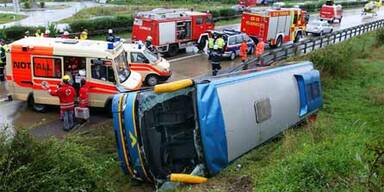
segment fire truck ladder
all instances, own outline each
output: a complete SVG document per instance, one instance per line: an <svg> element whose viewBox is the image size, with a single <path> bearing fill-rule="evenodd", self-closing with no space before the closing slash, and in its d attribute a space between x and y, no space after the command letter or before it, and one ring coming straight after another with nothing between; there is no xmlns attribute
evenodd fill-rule
<svg viewBox="0 0 384 192"><path fill-rule="evenodd" d="M187 13L188 10L186 9L167 9L160 8L156 9L151 10L153 11L139 12L137 15L137 16L149 18L156 19L175 18L189 16Z"/></svg>

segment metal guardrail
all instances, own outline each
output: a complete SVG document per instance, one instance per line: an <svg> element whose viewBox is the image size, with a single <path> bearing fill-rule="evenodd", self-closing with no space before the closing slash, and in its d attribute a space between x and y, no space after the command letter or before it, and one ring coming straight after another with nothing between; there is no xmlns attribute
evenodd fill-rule
<svg viewBox="0 0 384 192"><path fill-rule="evenodd" d="M265 53L261 55L264 65L268 66L274 63L282 61L290 57L295 56L299 56L330 45L347 40L353 37L361 35L378 29L384 27L384 19L375 21L348 28L342 30L336 31L332 33L314 38L306 39L297 43L290 44L284 45L279 48L266 51ZM249 68L253 68L258 66L259 60L256 58L252 58L246 62ZM228 68L224 69L223 68L223 72L233 72L242 70L243 64Z"/></svg>

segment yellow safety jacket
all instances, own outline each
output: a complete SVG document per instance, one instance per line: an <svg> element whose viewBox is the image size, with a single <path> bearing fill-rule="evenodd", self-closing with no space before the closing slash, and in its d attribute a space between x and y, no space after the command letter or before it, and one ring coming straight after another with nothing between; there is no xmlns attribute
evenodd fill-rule
<svg viewBox="0 0 384 192"><path fill-rule="evenodd" d="M208 41L208 47L209 49L213 49L214 45L214 39L213 38L209 38Z"/></svg>
<svg viewBox="0 0 384 192"><path fill-rule="evenodd" d="M80 34L80 40L86 40L88 37L88 33L84 31Z"/></svg>
<svg viewBox="0 0 384 192"><path fill-rule="evenodd" d="M217 44L219 49L223 49L225 45L225 43L224 39L220 37L220 39L219 37L216 41L216 45Z"/></svg>

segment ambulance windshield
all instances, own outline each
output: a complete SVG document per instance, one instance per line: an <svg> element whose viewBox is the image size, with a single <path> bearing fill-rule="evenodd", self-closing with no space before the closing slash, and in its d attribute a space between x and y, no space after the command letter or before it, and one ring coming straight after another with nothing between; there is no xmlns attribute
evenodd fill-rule
<svg viewBox="0 0 384 192"><path fill-rule="evenodd" d="M127 53L123 51L120 55L115 58L114 61L116 65L116 68L119 80L120 83L124 83L128 78L130 74L130 71L128 65L126 54Z"/></svg>
<svg viewBox="0 0 384 192"><path fill-rule="evenodd" d="M146 48L143 52L146 57L150 62L151 63L155 63L159 60L159 56L158 55L153 53L147 49Z"/></svg>

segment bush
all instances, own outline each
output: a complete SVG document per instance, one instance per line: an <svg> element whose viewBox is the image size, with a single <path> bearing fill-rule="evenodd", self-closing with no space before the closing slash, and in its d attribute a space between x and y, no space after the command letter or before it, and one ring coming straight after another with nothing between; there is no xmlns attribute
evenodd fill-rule
<svg viewBox="0 0 384 192"><path fill-rule="evenodd" d="M90 20L80 20L69 24L70 28L72 32L79 32L83 30L84 29L88 29L88 30L92 35L92 31L99 30L103 30L111 28L127 28L133 25L133 17L131 16L119 16L115 17L111 17L101 18Z"/></svg>
<svg viewBox="0 0 384 192"><path fill-rule="evenodd" d="M32 8L31 7L31 5L28 1L23 3L23 8L28 9Z"/></svg>
<svg viewBox="0 0 384 192"><path fill-rule="evenodd" d="M327 46L326 48L320 49L310 53L308 56L309 58L316 66L319 69L324 73L331 75L333 77L343 77L347 76L353 72L357 68L352 61L354 59L367 57L369 48L372 46L372 38L368 35L361 36L357 37L350 40L333 45Z"/></svg>
<svg viewBox="0 0 384 192"><path fill-rule="evenodd" d="M11 27L2 29L1 32L2 36L6 39L7 42L12 42L22 38L25 36L25 32L28 31L30 32L30 35L32 35L37 31L35 30L40 29L40 31L44 32L45 28L43 27L35 27L17 26L13 26Z"/></svg>
<svg viewBox="0 0 384 192"><path fill-rule="evenodd" d="M218 10L219 13L221 17L225 17L238 15L237 14L237 13L234 9L228 8L226 9L222 9Z"/></svg>
<svg viewBox="0 0 384 192"><path fill-rule="evenodd" d="M383 45L384 43L384 28L380 28L380 29L376 31L375 37L376 41L376 46L378 47Z"/></svg>

